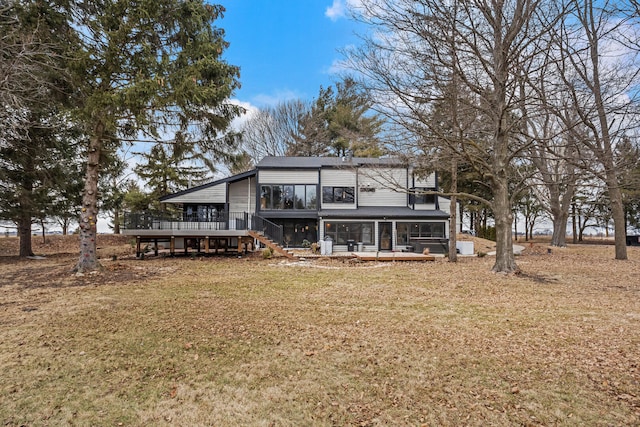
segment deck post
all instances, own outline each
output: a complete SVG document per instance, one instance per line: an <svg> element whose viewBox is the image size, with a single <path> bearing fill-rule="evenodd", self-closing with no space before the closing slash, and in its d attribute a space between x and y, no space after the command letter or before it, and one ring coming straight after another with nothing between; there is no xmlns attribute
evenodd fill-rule
<svg viewBox="0 0 640 427"><path fill-rule="evenodd" d="M205 253L207 254L209 253L210 245L209 236L205 236Z"/></svg>
<svg viewBox="0 0 640 427"><path fill-rule="evenodd" d="M157 256L158 256L159 252L158 245L158 239L156 239L158 238L154 239L154 255Z"/></svg>
<svg viewBox="0 0 640 427"><path fill-rule="evenodd" d="M141 240L140 236L136 236L136 258L138 258L140 257L141 249Z"/></svg>
<svg viewBox="0 0 640 427"><path fill-rule="evenodd" d="M170 241L170 255L173 257L175 254L175 237L173 236L171 236Z"/></svg>

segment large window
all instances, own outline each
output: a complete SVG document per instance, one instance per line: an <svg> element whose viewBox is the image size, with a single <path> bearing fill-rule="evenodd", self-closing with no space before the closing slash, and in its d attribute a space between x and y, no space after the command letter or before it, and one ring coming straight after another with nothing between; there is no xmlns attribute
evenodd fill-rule
<svg viewBox="0 0 640 427"><path fill-rule="evenodd" d="M355 203L355 195L354 187L340 187L322 186L322 193L323 203Z"/></svg>
<svg viewBox="0 0 640 427"><path fill-rule="evenodd" d="M405 222L399 222L396 227L397 233L397 245L408 245L411 240L419 239L438 238L445 238L445 223L443 222L417 223Z"/></svg>
<svg viewBox="0 0 640 427"><path fill-rule="evenodd" d="M374 244L374 235L374 222L331 222L325 222L324 226L325 236L330 236L333 240L335 244L346 245L348 240L352 240L355 242L361 242L365 244Z"/></svg>
<svg viewBox="0 0 640 427"><path fill-rule="evenodd" d="M224 218L224 205L220 204L204 204L200 205L192 204L185 204L183 211L183 220L185 221L204 222L217 221Z"/></svg>
<svg viewBox="0 0 640 427"><path fill-rule="evenodd" d="M434 189L424 188L414 188L410 194L410 204L436 204L436 194L423 194L420 192L430 191L434 191Z"/></svg>
<svg viewBox="0 0 640 427"><path fill-rule="evenodd" d="M264 210L277 210L294 209L305 210L317 208L316 195L317 192L316 185L262 185L260 188L260 208Z"/></svg>

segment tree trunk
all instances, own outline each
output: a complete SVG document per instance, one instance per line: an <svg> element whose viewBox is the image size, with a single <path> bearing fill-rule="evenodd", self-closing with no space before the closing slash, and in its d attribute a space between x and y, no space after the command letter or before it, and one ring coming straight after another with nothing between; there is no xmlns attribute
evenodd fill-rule
<svg viewBox="0 0 640 427"><path fill-rule="evenodd" d="M494 186L493 190L494 198L494 210L496 234L496 260L492 270L495 272L511 273L519 270L516 264L513 250L512 231L511 231L513 219L506 177L503 181L494 180Z"/></svg>
<svg viewBox="0 0 640 427"><path fill-rule="evenodd" d="M599 156L605 170L605 179L610 198L611 207L614 224L615 242L615 259L620 260L627 260L626 235L623 203L622 200L622 195L619 187L616 167L614 159L612 139L609 130L612 123L609 122L602 91L602 86L600 82L599 61L601 60L598 49L599 45L597 41L590 44L590 55L593 67L593 90L600 128L601 134L601 150L597 150L596 155ZM593 13L593 3L590 3L591 12Z"/></svg>
<svg viewBox="0 0 640 427"><path fill-rule="evenodd" d="M114 210L114 226L113 230L114 234L121 234L120 225L120 220L119 209L117 208L115 209Z"/></svg>
<svg viewBox="0 0 640 427"><path fill-rule="evenodd" d="M577 244L578 240L576 239L578 238L577 234L578 230L577 219L576 206L574 202L572 205L572 240L573 244Z"/></svg>
<svg viewBox="0 0 640 427"><path fill-rule="evenodd" d="M27 215L22 215L17 224L17 228L19 239L19 256L22 257L33 256L32 248L31 229L31 218Z"/></svg>
<svg viewBox="0 0 640 427"><path fill-rule="evenodd" d="M456 196L451 196L450 203L450 228L449 251L449 262L457 262L457 225L456 227L457 219L457 200ZM451 192L453 193L457 192L457 161L452 159L451 171L452 175L451 180Z"/></svg>
<svg viewBox="0 0 640 427"><path fill-rule="evenodd" d="M626 236L624 206L623 205L621 192L617 184L617 180L614 172L613 177L608 177L607 182L611 179L616 179L616 184L608 184L611 203L612 214L614 225L615 257L618 260L627 260L627 255ZM608 223L607 225L607 232L608 230Z"/></svg>
<svg viewBox="0 0 640 427"><path fill-rule="evenodd" d="M551 246L566 247L566 229L568 221L568 213L564 209L559 212L552 213L553 227L553 233L551 242Z"/></svg>
<svg viewBox="0 0 640 427"><path fill-rule="evenodd" d="M81 272L97 270L101 268L97 258L96 250L97 222L97 216L98 212L97 201L99 166L102 144L102 138L104 131L104 124L98 123L91 138L89 145L87 167L85 178L85 184L81 212L79 222L80 248L80 257L75 271Z"/></svg>
<svg viewBox="0 0 640 427"><path fill-rule="evenodd" d="M31 215L33 210L31 203L31 199L33 196L33 184L29 178L30 174L25 174L25 180L19 188L19 194L18 198L20 207L19 217L17 223L17 231L19 238L19 256L22 257L33 256L31 235L32 231L32 219Z"/></svg>

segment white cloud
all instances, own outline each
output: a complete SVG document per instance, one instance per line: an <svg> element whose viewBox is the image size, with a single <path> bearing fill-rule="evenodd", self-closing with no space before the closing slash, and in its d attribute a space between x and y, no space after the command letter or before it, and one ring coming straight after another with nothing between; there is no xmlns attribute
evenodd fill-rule
<svg viewBox="0 0 640 427"><path fill-rule="evenodd" d="M352 68L347 60L343 59L335 59L329 67L325 70L326 74L334 76L340 76L344 74L352 74L354 70Z"/></svg>
<svg viewBox="0 0 640 427"><path fill-rule="evenodd" d="M252 117L252 115L256 113L259 109L255 106L249 102L242 101L235 99L230 99L230 103L243 107L245 109L245 113L240 116L236 118L231 122L230 127L232 130L237 131L241 129L243 124Z"/></svg>
<svg viewBox="0 0 640 427"><path fill-rule="evenodd" d="M345 5L343 4L342 0L334 0L332 6L328 7L325 12L325 16L326 16L334 22L341 18L345 17L346 13Z"/></svg>
<svg viewBox="0 0 640 427"><path fill-rule="evenodd" d="M252 102L260 106L275 106L280 103L286 101L297 99L302 99L306 98L298 92L292 90L286 89L281 90L277 90L271 94L261 94L257 95L253 98Z"/></svg>

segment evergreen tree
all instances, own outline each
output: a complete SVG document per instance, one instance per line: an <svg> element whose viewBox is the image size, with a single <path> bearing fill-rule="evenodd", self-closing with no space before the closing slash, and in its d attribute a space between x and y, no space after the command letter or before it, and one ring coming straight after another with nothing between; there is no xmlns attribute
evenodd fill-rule
<svg viewBox="0 0 640 427"><path fill-rule="evenodd" d="M327 113L327 125L329 136L330 152L336 156L344 156L349 152L355 156L362 157L380 157L383 153L380 140L378 136L382 129L383 121L381 117L370 112L371 104L366 94L359 89L355 81L349 77L336 84L336 93L331 107Z"/></svg>
<svg viewBox="0 0 640 427"><path fill-rule="evenodd" d="M329 111L333 102L333 89L320 87L320 92L318 97L311 106L311 110L304 115L300 120L298 134L294 136L294 144L288 148L287 155L294 156L325 156L329 154L330 140L328 127L329 115Z"/></svg>
<svg viewBox="0 0 640 427"><path fill-rule="evenodd" d="M3 208L0 212L1 218L16 223L20 240L20 257L33 255L31 245L31 226L34 220L64 216L68 216L78 205L73 193L78 190L77 185L78 157L76 152L77 144L66 120L54 111L33 111L25 114L30 124L25 136L16 135L5 139L6 144L0 145L0 202Z"/></svg>
<svg viewBox="0 0 640 427"><path fill-rule="evenodd" d="M288 154L300 156L344 156L349 153L355 156L364 157L380 157L383 153L382 144L379 137L384 123L380 116L370 111L371 104L365 93L359 89L354 80L347 78L333 87L321 88L318 96L311 108L300 121L298 134L294 136L295 143L289 147Z"/></svg>
<svg viewBox="0 0 640 427"><path fill-rule="evenodd" d="M69 15L83 43L70 62L77 80L78 118L85 124L89 139L87 150L87 164L80 221L80 257L76 270L83 271L99 268L96 253L96 226L98 211L98 185L104 150L114 150L119 144L118 138L143 138L158 142L163 134L175 135L175 144L200 145L202 149L223 152L228 141L224 136L224 132L233 118L238 116L240 108L227 101L238 84L239 69L226 63L220 56L227 46L222 30L213 26L216 19L220 18L224 10L221 6L208 4L201 0L97 0L89 2L72 1Z"/></svg>
<svg viewBox="0 0 640 427"><path fill-rule="evenodd" d="M127 162L117 152L109 160L109 167L105 169L102 175L100 184L101 202L101 209L110 213L112 224L109 225L113 230L114 234L120 234L121 228L121 222L124 206L124 201L126 190L130 183L126 176Z"/></svg>
<svg viewBox="0 0 640 427"><path fill-rule="evenodd" d="M215 165L199 153L184 149L176 145L168 146L158 144L153 146L148 153L138 153L147 163L138 164L133 171L144 181L147 187L151 189L150 195L157 200L161 197L202 183L215 169ZM204 163L200 167L198 163Z"/></svg>
<svg viewBox="0 0 640 427"><path fill-rule="evenodd" d="M65 55L71 48L76 40L66 22L66 18L54 1L30 1L16 2L10 1L0 4L0 113L0 218L14 222L17 226L20 243L19 256L32 256L31 239L31 225L34 220L61 215L62 211L72 209L74 202L69 195L74 184L72 171L77 169L78 148L77 143L79 136L69 116L62 111L68 105L69 81L63 72Z"/></svg>

